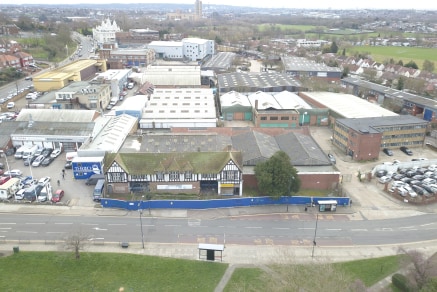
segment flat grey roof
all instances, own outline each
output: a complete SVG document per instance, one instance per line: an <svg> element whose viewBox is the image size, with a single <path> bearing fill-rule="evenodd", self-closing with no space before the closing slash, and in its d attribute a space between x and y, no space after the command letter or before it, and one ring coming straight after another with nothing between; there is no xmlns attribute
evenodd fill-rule
<svg viewBox="0 0 437 292"><path fill-rule="evenodd" d="M215 55L210 59L202 65L202 69L207 69L226 70L231 67L233 61L236 55L235 53L229 52L219 52L219 53Z"/></svg>
<svg viewBox="0 0 437 292"><path fill-rule="evenodd" d="M379 133L382 131L377 129L380 127L396 125L412 125L416 124L425 125L429 123L422 119L409 115L399 115L397 116L391 116L375 118L338 119L337 121L343 124L348 127L357 131L372 133Z"/></svg>
<svg viewBox="0 0 437 292"><path fill-rule="evenodd" d="M220 88L247 87L254 88L259 88L280 87L289 86L300 87L301 83L290 76L286 74L278 73L267 72L259 73L254 73L237 72L233 73L218 74L218 83Z"/></svg>

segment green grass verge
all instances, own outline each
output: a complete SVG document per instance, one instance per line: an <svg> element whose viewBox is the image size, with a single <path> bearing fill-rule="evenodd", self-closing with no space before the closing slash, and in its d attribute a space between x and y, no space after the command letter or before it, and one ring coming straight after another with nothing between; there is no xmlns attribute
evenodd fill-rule
<svg viewBox="0 0 437 292"><path fill-rule="evenodd" d="M266 276L265 272L258 268L237 268L232 275L231 278L223 291L225 292L240 291L250 292L263 291L268 291L267 283L262 279Z"/></svg>
<svg viewBox="0 0 437 292"><path fill-rule="evenodd" d="M213 291L221 279L228 265L221 263L155 257L129 254L95 253L81 253L81 260L75 260L73 253L61 252L20 252L7 257L0 258L0 271L2 276L1 285L1 291L118 291L122 286L127 291Z"/></svg>
<svg viewBox="0 0 437 292"><path fill-rule="evenodd" d="M339 269L343 271L354 278L362 280L365 285L369 287L388 276L397 271L401 268L402 261L405 259L405 255L398 255L394 256L390 256L370 259L351 261L352 262L335 263L334 266Z"/></svg>

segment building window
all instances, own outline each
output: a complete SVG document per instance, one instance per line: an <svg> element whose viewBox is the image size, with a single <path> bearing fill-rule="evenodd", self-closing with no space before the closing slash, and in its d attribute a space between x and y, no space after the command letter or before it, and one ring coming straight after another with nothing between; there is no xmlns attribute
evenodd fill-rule
<svg viewBox="0 0 437 292"><path fill-rule="evenodd" d="M124 173L108 173L109 175L109 182L123 182L124 180Z"/></svg>
<svg viewBox="0 0 437 292"><path fill-rule="evenodd" d="M259 120L267 120L267 117L263 116L259 118L261 119Z"/></svg>
<svg viewBox="0 0 437 292"><path fill-rule="evenodd" d="M184 180L187 181L192 181L193 177L193 173L190 171L186 171L184 174Z"/></svg>
<svg viewBox="0 0 437 292"><path fill-rule="evenodd" d="M287 116L283 116L282 115L281 120L289 120L289 117Z"/></svg>
<svg viewBox="0 0 437 292"><path fill-rule="evenodd" d="M225 181L234 181L238 179L238 171L234 170L230 170L226 171L223 171L222 174L223 175L222 180Z"/></svg>
<svg viewBox="0 0 437 292"><path fill-rule="evenodd" d="M177 171L172 171L170 172L169 173L169 180L172 181L178 181L180 180L179 176L179 172Z"/></svg>
<svg viewBox="0 0 437 292"><path fill-rule="evenodd" d="M159 181L163 181L164 179L164 173L162 172L157 172L155 173L156 177L156 180Z"/></svg>
<svg viewBox="0 0 437 292"><path fill-rule="evenodd" d="M270 120L278 120L278 117L277 116L274 116L270 117Z"/></svg>

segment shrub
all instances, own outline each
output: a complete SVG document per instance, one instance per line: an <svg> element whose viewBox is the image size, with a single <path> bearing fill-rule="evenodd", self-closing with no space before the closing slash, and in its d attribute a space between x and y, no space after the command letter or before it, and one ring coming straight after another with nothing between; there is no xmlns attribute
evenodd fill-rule
<svg viewBox="0 0 437 292"><path fill-rule="evenodd" d="M393 285L399 289L401 291L405 292L409 292L410 290L408 283L408 280L404 275L397 273L392 276L392 281Z"/></svg>

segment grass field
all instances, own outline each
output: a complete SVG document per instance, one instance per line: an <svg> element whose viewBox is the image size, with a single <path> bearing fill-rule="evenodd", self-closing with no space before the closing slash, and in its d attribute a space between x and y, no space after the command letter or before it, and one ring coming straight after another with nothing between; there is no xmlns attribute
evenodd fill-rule
<svg viewBox="0 0 437 292"><path fill-rule="evenodd" d="M213 291L219 282L227 268L227 264L156 257L128 254L90 253L81 253L81 260L75 260L73 253L59 252L20 252L7 257L0 258L0 270L2 274L0 287L2 291L119 291L120 287L127 291Z"/></svg>
<svg viewBox="0 0 437 292"><path fill-rule="evenodd" d="M277 28L281 30L293 30L305 32L312 30L313 30L317 27L316 26L306 25L291 25L279 24L269 23L266 23L258 25L258 29L261 31L265 31L270 29L273 27ZM325 27L322 28L325 29Z"/></svg>
<svg viewBox="0 0 437 292"><path fill-rule="evenodd" d="M423 61L428 60L432 62L437 63L437 49L429 48L405 47L399 47L377 46L357 46L347 49L347 55L354 55L354 53L370 53L372 59L378 62L382 63L391 59L394 59L396 63L400 60L402 60L404 64L408 63L409 61L413 61L421 68Z"/></svg>

